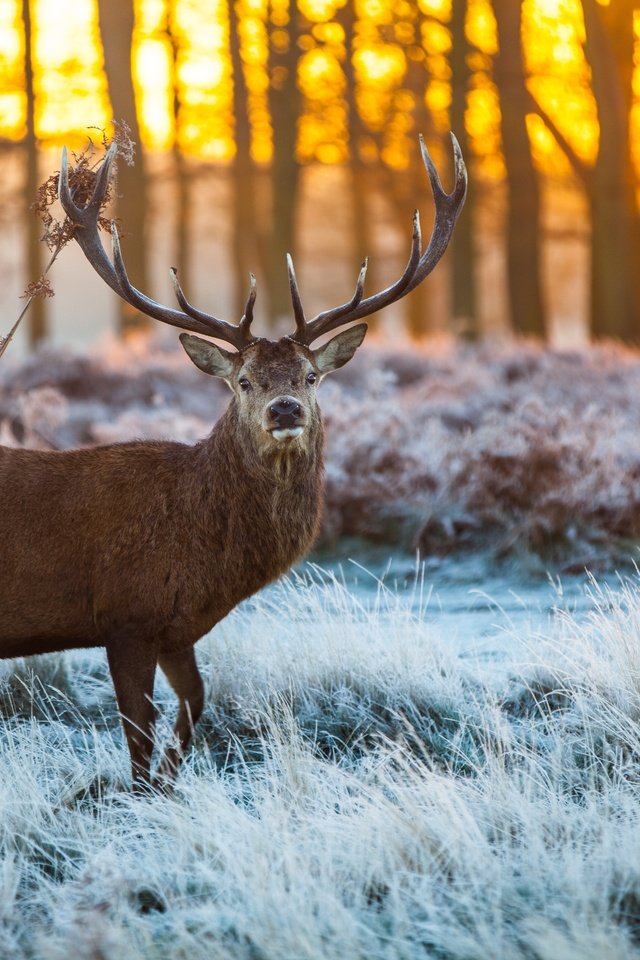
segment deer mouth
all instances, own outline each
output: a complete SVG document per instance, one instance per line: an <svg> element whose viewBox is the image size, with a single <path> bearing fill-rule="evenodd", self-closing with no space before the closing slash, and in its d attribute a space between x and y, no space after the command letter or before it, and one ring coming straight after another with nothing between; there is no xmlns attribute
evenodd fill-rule
<svg viewBox="0 0 640 960"><path fill-rule="evenodd" d="M285 395L274 399L266 409L264 425L276 442L290 443L300 437L304 430L306 422L306 412L303 404L294 397Z"/></svg>
<svg viewBox="0 0 640 960"><path fill-rule="evenodd" d="M273 438L278 442L296 440L303 432L305 427L297 425L299 426L285 427L274 427L270 432Z"/></svg>

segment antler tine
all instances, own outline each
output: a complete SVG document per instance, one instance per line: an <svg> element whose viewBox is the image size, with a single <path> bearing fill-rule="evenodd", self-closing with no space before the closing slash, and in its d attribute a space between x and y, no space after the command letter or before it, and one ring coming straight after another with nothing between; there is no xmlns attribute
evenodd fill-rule
<svg viewBox="0 0 640 960"><path fill-rule="evenodd" d="M156 317L174 325L200 332L222 339L230 343L240 350L255 339L250 334L247 326L232 324L202 312L189 303L178 280L176 267L171 267L170 274L177 300L184 313L178 314L183 318L183 322L177 324L171 318L167 319L163 316ZM120 252L119 244L116 239L114 243L114 260L119 277L124 268ZM125 272L122 279L143 303L149 300L131 286ZM167 310L170 315L180 312L161 307L161 311ZM188 322L185 326L184 318L188 318Z"/></svg>
<svg viewBox="0 0 640 960"><path fill-rule="evenodd" d="M69 183L68 154L66 146L62 147L61 166L59 177L59 197L64 210L73 222L79 224L91 221L95 211L99 210L104 202L111 170L111 166L117 152L117 144L114 140L107 152L97 173L92 196L84 209L76 205L72 196Z"/></svg>
<svg viewBox="0 0 640 960"><path fill-rule="evenodd" d="M301 331L297 329L293 338L307 345L323 333L328 332L349 321L344 319L359 305L363 298L364 288L368 265L368 258L364 259L359 273L354 293L350 300L335 308L320 313L311 321L307 323Z"/></svg>
<svg viewBox="0 0 640 960"><path fill-rule="evenodd" d="M97 217L105 196L112 164L118 147L114 141L109 149L97 174L93 192L88 204L84 207L80 207L74 202L69 183L68 155L66 145L62 151L58 190L60 201L66 215L78 229L74 231L74 236L87 258L99 275L119 296L123 295L112 264L107 255L98 234Z"/></svg>
<svg viewBox="0 0 640 960"><path fill-rule="evenodd" d="M83 208L75 202L69 182L69 167L67 150L63 147L59 180L59 197L66 214L76 228L74 238L97 273L121 298L147 315L176 327L224 340L241 350L254 340L249 331L251 319L247 322L245 317L240 325L232 324L195 310L186 300L173 273L174 285L182 297L187 310L184 312L161 305L135 288L129 280L121 252L118 233L115 223L110 224L113 248L113 263L107 255L99 235L98 219L105 199L112 164L117 152L117 144L113 142L97 172L91 197Z"/></svg>
<svg viewBox="0 0 640 960"><path fill-rule="evenodd" d="M303 307L297 283L292 256L287 252L287 265L290 289L296 327L296 332L295 336L303 342L302 336L304 337L307 326Z"/></svg>
<svg viewBox="0 0 640 960"><path fill-rule="evenodd" d="M253 320L253 310L257 294L257 284L256 279L253 273L250 273L250 290L244 313L239 324L239 328L244 331L248 332Z"/></svg>
<svg viewBox="0 0 640 960"><path fill-rule="evenodd" d="M435 206L435 222L431 238L425 252L421 254L422 245L419 214L417 209L414 214L411 253L404 272L398 280L380 292L363 299L360 291L360 280L364 283L362 269L353 299L338 307L322 312L301 327L294 302L294 312L296 316L296 331L293 338L307 345L311 344L315 339L337 327L369 315L399 300L422 282L434 268L444 253L451 238L456 221L466 198L467 176L465 163L456 137L451 133L455 167L455 185L450 195L444 191L437 171L421 135L419 139L422 157L429 179Z"/></svg>
<svg viewBox="0 0 640 960"><path fill-rule="evenodd" d="M374 298L371 297L362 302L362 293L358 296L358 292L360 288L360 281L362 277L362 292L364 287L363 268L365 275L368 262L368 257L365 261L361 269L355 294L351 301L340 306L323 312L307 323L305 333L309 343L326 333L356 318L355 313L359 316L365 316L401 298L404 294L412 281L419 266L421 251L421 231L419 211L415 209L412 224L412 242L411 251L407 264L403 273L397 281L377 296L381 298L380 304L372 309L362 313L358 312L361 304L365 305ZM385 302L381 302L384 293Z"/></svg>
<svg viewBox="0 0 640 960"><path fill-rule="evenodd" d="M429 177L436 211L434 229L428 246L423 256L419 267L406 292L413 290L434 268L446 250L452 235L454 227L465 200L467 188L467 172L460 146L454 133L450 132L454 156L455 181L453 190L449 195L443 188L437 171L422 136L419 137L422 158Z"/></svg>

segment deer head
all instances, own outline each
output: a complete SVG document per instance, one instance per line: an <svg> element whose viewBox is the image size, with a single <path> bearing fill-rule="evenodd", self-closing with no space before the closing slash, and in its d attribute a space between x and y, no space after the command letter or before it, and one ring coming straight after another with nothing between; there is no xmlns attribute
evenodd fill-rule
<svg viewBox="0 0 640 960"><path fill-rule="evenodd" d="M251 424L256 446L263 453L275 452L274 446L303 451L315 434L319 419L317 399L317 386L323 376L343 365L351 358L366 334L366 324L359 324L339 334L326 344L314 350L286 336L277 342L258 338L241 351L233 353L200 338L182 333L180 339L189 357L204 372L223 378L232 390L242 423Z"/></svg>
<svg viewBox="0 0 640 960"><path fill-rule="evenodd" d="M318 418L316 388L324 376L348 362L364 339L367 324L354 325L315 349L311 345L324 334L370 315L404 297L430 274L446 250L466 195L466 169L456 137L451 133L455 166L455 183L451 194L446 193L421 136L420 147L435 203L435 223L428 246L423 253L419 213L414 212L411 250L406 268L399 279L380 292L364 297L367 260L362 264L353 296L346 302L306 320L291 257L287 257L295 330L276 342L254 336L251 331L257 286L253 274L244 314L236 325L202 312L190 304L180 286L175 268L170 271L180 310L161 305L136 289L130 282L124 265L116 223L111 224L113 263L107 256L98 233L98 216L103 203L116 150L113 143L96 175L93 194L85 206L77 206L70 188L67 153L63 148L58 194L66 214L77 228L73 235L97 273L124 300L147 315L174 326L221 340L235 347L233 352L193 335L182 333L179 338L190 359L205 373L223 378L232 390L243 421L252 423L260 448L268 451L279 445L303 449Z"/></svg>

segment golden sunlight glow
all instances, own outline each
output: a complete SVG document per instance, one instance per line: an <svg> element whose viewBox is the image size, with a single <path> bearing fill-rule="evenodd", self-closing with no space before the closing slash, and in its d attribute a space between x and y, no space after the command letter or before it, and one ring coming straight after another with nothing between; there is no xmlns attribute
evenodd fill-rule
<svg viewBox="0 0 640 960"><path fill-rule="evenodd" d="M72 140L77 139L88 126L105 127L110 119L106 82L102 69L102 52L99 40L97 7L93 0L77 0L72 4L66 5L64 18L60 14L60 4L54 0L35 0L32 4L33 33L34 83L36 98L35 130L38 137L48 141Z"/></svg>
<svg viewBox="0 0 640 960"><path fill-rule="evenodd" d="M597 149L598 127L596 106L589 84L590 72L584 54L584 27L579 0L525 0L525 50L530 79L529 88L535 99L551 118L579 156L590 163L594 161ZM529 124L530 133L538 131L533 143L538 150L538 159L544 169L558 172L566 171L566 162L553 138L543 137L539 123L536 119Z"/></svg>
<svg viewBox="0 0 640 960"><path fill-rule="evenodd" d="M406 167L418 125L424 127L423 111L428 111L434 130L448 130L451 96L452 0L297 0L299 19L292 53L303 104L297 130L299 159L303 162L341 163L356 149L365 162L380 157L392 167ZM257 163L269 162L273 148L269 89L286 79L293 0L135 0L136 25L132 42L132 63L141 136L146 147L163 151L177 144L184 152L218 161L229 161L235 151L233 105L234 85L241 82L251 129L251 152ZM98 25L97 0L73 0L61 17L59 0L32 0L36 135L44 142L79 142L89 126L107 127L111 114ZM584 162L593 163L598 147L597 109L591 90L580 0L523 0L523 39L530 94ZM466 121L471 147L480 171L490 177L502 175L499 96L492 79L492 61L497 49L497 31L490 0L469 0L466 25L471 83L467 98ZM24 38L21 1L3 0L0 4L0 137L16 141L25 135ZM545 171L564 177L568 164L547 124L533 110L527 121L536 163ZM234 77L229 48L229 2L238 26L241 77ZM633 148L640 167L640 105L632 110ZM350 112L357 108L361 123L357 142L351 143ZM634 93L640 103L640 49L635 58ZM270 62L269 41L280 58L275 66ZM350 101L349 75L356 85Z"/></svg>
<svg viewBox="0 0 640 960"><path fill-rule="evenodd" d="M22 138L25 131L25 113L26 105L23 90L23 77L24 39L18 1L8 0L0 5L0 123L3 136L11 140Z"/></svg>
<svg viewBox="0 0 640 960"><path fill-rule="evenodd" d="M135 31L132 46L133 73L138 105L138 116L143 142L152 149L168 149L173 145L175 136L174 103L174 60L171 41L166 32L167 12L165 0L136 0Z"/></svg>

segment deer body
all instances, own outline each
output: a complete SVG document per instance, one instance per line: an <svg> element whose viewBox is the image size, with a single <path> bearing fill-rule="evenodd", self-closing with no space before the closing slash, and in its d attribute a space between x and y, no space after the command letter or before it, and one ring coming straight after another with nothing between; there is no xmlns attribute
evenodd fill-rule
<svg viewBox="0 0 640 960"><path fill-rule="evenodd" d="M154 731L153 682L158 665L179 698L174 744L165 750L156 777L160 784L172 780L203 707L203 686L193 651L194 644L241 601L286 571L311 545L318 529L321 504L323 434L315 387L324 376L349 361L366 334L366 324L353 325L319 347L310 347L321 335L370 314L403 297L429 274L445 251L466 194L466 171L457 142L453 139L456 174L453 193L445 193L423 141L420 146L435 202L436 221L429 245L423 254L418 213L414 215L411 254L401 278L381 292L364 298L365 260L351 300L306 321L290 257L288 262L295 331L277 342L254 337L251 332L256 289L253 276L244 316L235 325L201 312L189 303L172 272L180 310L163 306L132 287L123 264L117 229L112 223L113 262L108 257L98 233L116 147L114 143L95 176L83 167L82 176L72 183L64 150L58 190L71 233L98 274L126 302L160 321L233 344L235 353L183 332L180 338L189 357L203 372L225 379L234 397L208 438L192 447L172 442L138 442L64 452L40 452L0 448L0 658L104 645L131 757L134 785L148 786ZM94 192L87 199L86 176L94 177Z"/></svg>
<svg viewBox="0 0 640 960"><path fill-rule="evenodd" d="M321 427L311 449L288 453L284 477L282 463L253 463L238 441L237 410L233 402L208 439L192 447L175 443L142 442L55 453L0 448L0 486L5 507L0 512L0 541L3 545L0 593L0 658L80 647L104 646L123 624L136 624L140 635L155 643L159 652L177 651L192 645L241 601L286 571L310 547L318 527L321 493Z"/></svg>

